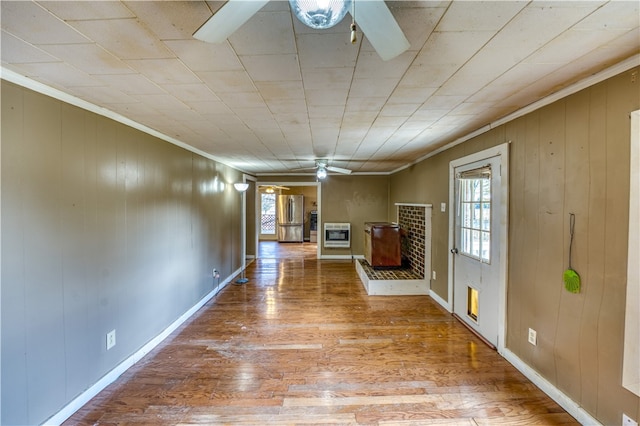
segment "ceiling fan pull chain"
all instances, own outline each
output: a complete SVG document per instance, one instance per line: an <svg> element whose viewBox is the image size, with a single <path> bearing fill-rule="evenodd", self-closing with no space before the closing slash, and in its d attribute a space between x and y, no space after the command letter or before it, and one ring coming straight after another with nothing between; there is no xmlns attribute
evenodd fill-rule
<svg viewBox="0 0 640 426"><path fill-rule="evenodd" d="M356 0L352 0L352 23L350 29L351 27L351 43L354 44L357 42L356 30L355 17L355 6Z"/></svg>

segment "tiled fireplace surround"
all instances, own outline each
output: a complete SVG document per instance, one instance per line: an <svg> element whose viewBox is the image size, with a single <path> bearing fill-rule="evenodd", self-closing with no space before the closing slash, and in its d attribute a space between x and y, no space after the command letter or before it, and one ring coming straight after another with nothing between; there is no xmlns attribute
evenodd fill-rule
<svg viewBox="0 0 640 426"><path fill-rule="evenodd" d="M360 262L362 268L370 280L428 280L425 269L425 265L430 265L431 217L431 205L423 204L411 204L397 203L397 221L406 234L406 239L403 239L402 255L408 257L410 269L382 269L374 270L363 258Z"/></svg>

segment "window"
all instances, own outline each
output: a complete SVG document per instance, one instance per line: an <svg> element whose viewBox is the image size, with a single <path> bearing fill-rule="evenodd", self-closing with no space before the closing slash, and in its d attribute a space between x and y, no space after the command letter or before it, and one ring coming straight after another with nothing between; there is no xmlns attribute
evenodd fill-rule
<svg viewBox="0 0 640 426"><path fill-rule="evenodd" d="M460 246L460 253L490 264L491 228L491 172L489 167L462 173L460 177L460 221L461 225Z"/></svg>
<svg viewBox="0 0 640 426"><path fill-rule="evenodd" d="M276 207L275 209L276 193L261 193L261 224L260 233L267 235L275 235L276 231Z"/></svg>

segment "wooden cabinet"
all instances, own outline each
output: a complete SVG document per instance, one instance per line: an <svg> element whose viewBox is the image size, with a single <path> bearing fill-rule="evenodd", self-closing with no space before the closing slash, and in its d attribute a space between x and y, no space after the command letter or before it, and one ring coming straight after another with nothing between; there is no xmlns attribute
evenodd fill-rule
<svg viewBox="0 0 640 426"><path fill-rule="evenodd" d="M365 222L365 258L371 267L377 268L392 267L397 267L401 266L401 239L400 228L398 224L386 222Z"/></svg>

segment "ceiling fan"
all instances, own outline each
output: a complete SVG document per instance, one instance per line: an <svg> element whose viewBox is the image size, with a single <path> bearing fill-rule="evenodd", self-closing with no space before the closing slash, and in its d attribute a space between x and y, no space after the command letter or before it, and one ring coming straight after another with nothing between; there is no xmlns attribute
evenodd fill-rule
<svg viewBox="0 0 640 426"><path fill-rule="evenodd" d="M292 10L301 21L312 28L321 29L329 28L341 21L348 10L354 19L351 25L351 42L355 44L355 21L357 17L358 24L369 41L381 58L386 61L392 59L408 49L410 44L387 6L383 0L290 0ZM221 43L237 30L265 5L269 0L229 0L193 34L194 38L211 43ZM329 10L329 4L338 4L341 10L337 18L333 10L324 15L325 11ZM309 3L318 4L309 8Z"/></svg>
<svg viewBox="0 0 640 426"><path fill-rule="evenodd" d="M264 188L264 191L267 193L274 193L276 189L281 190L289 190L290 188L284 186L276 185L259 185L259 188Z"/></svg>
<svg viewBox="0 0 640 426"><path fill-rule="evenodd" d="M327 176L327 172L330 171L343 174L351 174L353 170L328 165L328 160L315 160L315 166L313 167L298 169L296 170L303 170L316 169L316 175L319 179L323 179Z"/></svg>

